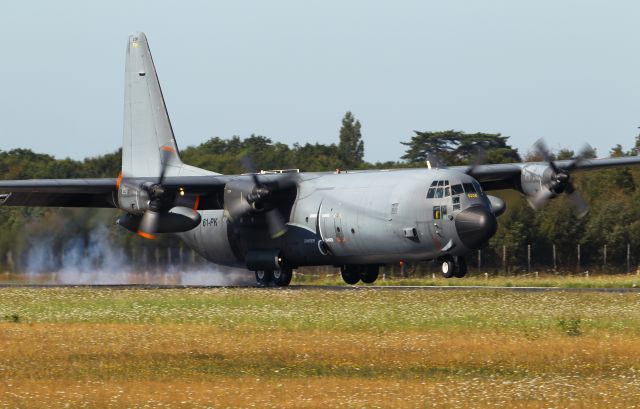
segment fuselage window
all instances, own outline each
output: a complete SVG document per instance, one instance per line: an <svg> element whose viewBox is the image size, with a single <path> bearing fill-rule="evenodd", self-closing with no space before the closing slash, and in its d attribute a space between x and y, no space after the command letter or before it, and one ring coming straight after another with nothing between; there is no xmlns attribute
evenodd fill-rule
<svg viewBox="0 0 640 409"><path fill-rule="evenodd" d="M451 188L452 195L456 195L464 193L463 188L461 184L455 184L457 185L452 185Z"/></svg>
<svg viewBox="0 0 640 409"><path fill-rule="evenodd" d="M458 210L460 210L460 197L458 196L454 196L453 199L453 211Z"/></svg>

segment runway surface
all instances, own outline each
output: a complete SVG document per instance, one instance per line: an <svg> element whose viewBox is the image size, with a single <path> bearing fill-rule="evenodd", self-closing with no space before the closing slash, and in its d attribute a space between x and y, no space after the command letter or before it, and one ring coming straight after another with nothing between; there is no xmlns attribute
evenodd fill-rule
<svg viewBox="0 0 640 409"><path fill-rule="evenodd" d="M136 289L146 290L169 289L204 289L227 288L258 288L268 291L294 290L301 291L311 290L340 291L484 291L527 292L595 292L618 293L640 293L640 288L575 288L553 287L509 287L487 286L345 286L292 285L287 287L228 286L176 285L136 284L102 284L98 285L82 284L21 284L1 283L0 288L83 288L119 290Z"/></svg>

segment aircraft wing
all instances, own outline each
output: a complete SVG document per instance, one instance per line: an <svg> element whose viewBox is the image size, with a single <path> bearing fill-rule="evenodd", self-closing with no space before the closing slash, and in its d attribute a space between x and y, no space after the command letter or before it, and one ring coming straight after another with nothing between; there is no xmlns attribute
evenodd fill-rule
<svg viewBox="0 0 640 409"><path fill-rule="evenodd" d="M525 163L495 164L479 165L471 167L458 166L451 168L468 173L480 182L484 190L515 189L519 190L524 171L540 175L550 165L545 162L523 162ZM553 162L558 168L572 172L640 165L640 156L596 159L584 159L580 161L573 168L574 161L570 160L561 160Z"/></svg>
<svg viewBox="0 0 640 409"><path fill-rule="evenodd" d="M0 181L0 206L35 206L58 207L83 207L112 208L116 207L117 199L116 178L110 179L48 179L10 180Z"/></svg>
<svg viewBox="0 0 640 409"><path fill-rule="evenodd" d="M99 179L41 179L19 180L0 180L0 206L74 207L113 208L118 207L118 178L101 178ZM224 186L230 181L244 178L251 179L249 175L213 175L211 176L186 176L166 177L162 184L165 189L172 191L184 190L186 194L201 196L199 210L223 208L219 198L223 195ZM156 178L137 178L121 181L128 186L135 188L145 183L156 183ZM276 175L265 175L261 177L265 184L276 184L283 178L273 177Z"/></svg>

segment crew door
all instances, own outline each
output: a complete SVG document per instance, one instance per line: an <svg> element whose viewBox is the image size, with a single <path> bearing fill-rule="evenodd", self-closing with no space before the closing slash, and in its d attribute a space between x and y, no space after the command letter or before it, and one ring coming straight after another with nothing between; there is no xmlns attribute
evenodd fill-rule
<svg viewBox="0 0 640 409"><path fill-rule="evenodd" d="M430 231L434 244L440 249L447 250L452 243L451 241L455 228L452 215L453 209L451 190L450 184L448 180L436 180L432 182L427 194L427 200L428 208L431 213Z"/></svg>

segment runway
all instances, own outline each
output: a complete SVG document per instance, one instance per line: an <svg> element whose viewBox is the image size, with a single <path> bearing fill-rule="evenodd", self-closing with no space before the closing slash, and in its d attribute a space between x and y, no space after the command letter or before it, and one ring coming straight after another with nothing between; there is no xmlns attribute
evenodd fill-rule
<svg viewBox="0 0 640 409"><path fill-rule="evenodd" d="M260 289L266 291L285 291L289 290L298 291L490 291L513 292L561 292L584 293L594 292L615 293L640 293L640 288L576 288L554 287L510 287L488 286L347 286L292 285L285 287L232 286L175 285L141 284L100 284L96 285L88 284L23 284L1 283L0 288L39 288L43 289L52 288L74 288L78 289L85 288L97 289L126 290L134 289L143 290L182 289L214 289L218 288L237 289Z"/></svg>

